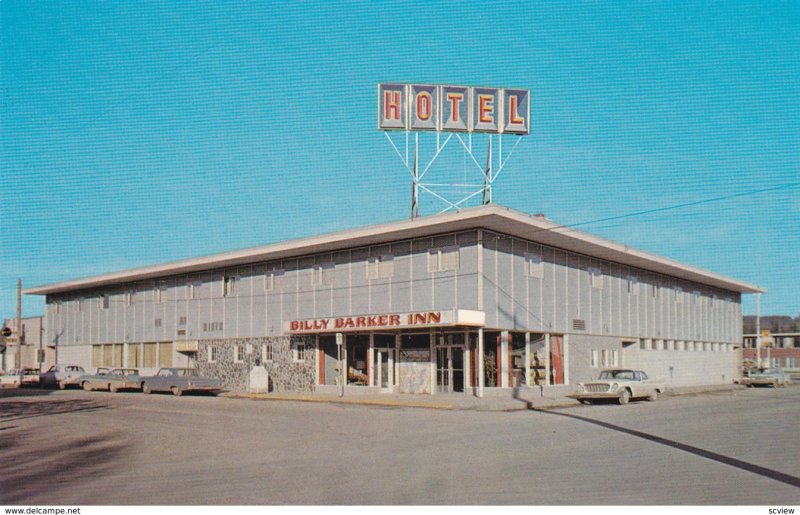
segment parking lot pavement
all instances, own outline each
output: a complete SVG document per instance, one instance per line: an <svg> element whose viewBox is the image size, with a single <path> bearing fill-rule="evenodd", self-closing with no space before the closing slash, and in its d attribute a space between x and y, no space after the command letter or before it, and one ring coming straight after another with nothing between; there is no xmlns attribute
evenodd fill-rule
<svg viewBox="0 0 800 515"><path fill-rule="evenodd" d="M0 461L5 465L0 481L0 503L27 504L535 504L545 505L624 504L797 504L800 448L795 432L800 387L780 389L736 390L662 398L655 402L502 412L412 409L408 407L296 402L255 402L244 399L78 391L23 391L0 398Z"/></svg>

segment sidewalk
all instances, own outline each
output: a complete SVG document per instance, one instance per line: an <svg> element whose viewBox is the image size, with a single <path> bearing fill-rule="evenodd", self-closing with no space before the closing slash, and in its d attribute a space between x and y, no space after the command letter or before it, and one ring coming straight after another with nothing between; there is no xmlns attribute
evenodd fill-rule
<svg viewBox="0 0 800 515"><path fill-rule="evenodd" d="M487 391L482 399L471 393L406 394L369 392L359 393L346 391L343 397L332 393L259 393L227 392L219 395L223 397L267 401L314 402L389 407L424 408L429 409L491 411L508 412L532 409L559 409L579 406L580 402L568 396L571 392L572 388L564 388L547 391L536 388L519 388ZM706 386L676 388L668 390L666 396L691 395L710 392L729 391L743 387L735 385L710 385Z"/></svg>

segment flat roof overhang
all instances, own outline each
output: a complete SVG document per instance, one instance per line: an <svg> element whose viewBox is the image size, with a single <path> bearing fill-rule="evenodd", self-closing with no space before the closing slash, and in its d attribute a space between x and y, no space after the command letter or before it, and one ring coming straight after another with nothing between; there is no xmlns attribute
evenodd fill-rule
<svg viewBox="0 0 800 515"><path fill-rule="evenodd" d="M410 220L388 223L256 247L117 272L26 289L23 293L36 295L60 293L192 273L323 253L436 235L442 233L481 229L497 232L600 259L728 290L743 293L762 293L766 290L757 286L671 260L557 224L543 217L532 216L501 206L493 204Z"/></svg>

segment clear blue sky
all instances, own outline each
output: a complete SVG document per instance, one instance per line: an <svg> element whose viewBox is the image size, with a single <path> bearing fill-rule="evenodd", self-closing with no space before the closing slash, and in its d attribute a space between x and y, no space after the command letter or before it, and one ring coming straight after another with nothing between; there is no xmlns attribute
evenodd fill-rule
<svg viewBox="0 0 800 515"><path fill-rule="evenodd" d="M581 226L583 230L651 252L763 286L762 313L798 315L800 301L800 2L781 2L315 2L40 2L0 1L2 60L0 171L3 191L0 207L0 317L14 316L16 277L31 286L409 217L410 178L376 126L376 83L399 82L526 87L532 91L532 134L521 142L495 186L495 202L529 213L542 212L559 223L572 224L776 187L770 191ZM454 144L439 163L438 178L458 178L465 167L463 154ZM43 298L25 298L24 315L42 313ZM428 199L422 209L430 214L440 207ZM745 313L754 312L752 296L745 296Z"/></svg>

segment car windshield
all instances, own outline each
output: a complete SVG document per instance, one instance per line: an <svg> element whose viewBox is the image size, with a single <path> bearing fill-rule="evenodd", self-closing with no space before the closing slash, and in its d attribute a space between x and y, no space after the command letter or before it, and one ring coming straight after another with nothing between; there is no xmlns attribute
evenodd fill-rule
<svg viewBox="0 0 800 515"><path fill-rule="evenodd" d="M182 369L178 371L179 376L190 377L194 377L195 375L195 370L193 369Z"/></svg>
<svg viewBox="0 0 800 515"><path fill-rule="evenodd" d="M603 380L616 379L625 379L630 380L634 379L634 372L630 370L607 370L600 373L599 379Z"/></svg>

